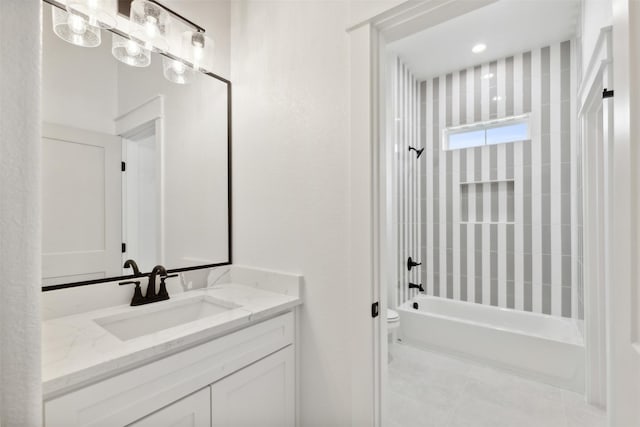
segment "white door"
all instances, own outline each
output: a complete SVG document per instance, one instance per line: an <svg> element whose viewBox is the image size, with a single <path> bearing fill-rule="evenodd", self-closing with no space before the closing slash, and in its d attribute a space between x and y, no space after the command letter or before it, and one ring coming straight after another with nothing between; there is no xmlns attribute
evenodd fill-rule
<svg viewBox="0 0 640 427"><path fill-rule="evenodd" d="M286 427L295 425L294 366L294 351L291 345L213 384L211 390L212 427Z"/></svg>
<svg viewBox="0 0 640 427"><path fill-rule="evenodd" d="M120 275L121 231L121 173L120 169L121 147L120 137L70 127L44 123L42 131L43 150L42 171L43 189L42 204L43 216L42 267L43 283L47 284L88 280Z"/></svg>
<svg viewBox="0 0 640 427"><path fill-rule="evenodd" d="M136 422L129 425L133 427L211 427L210 396L210 386L203 389L180 400Z"/></svg>

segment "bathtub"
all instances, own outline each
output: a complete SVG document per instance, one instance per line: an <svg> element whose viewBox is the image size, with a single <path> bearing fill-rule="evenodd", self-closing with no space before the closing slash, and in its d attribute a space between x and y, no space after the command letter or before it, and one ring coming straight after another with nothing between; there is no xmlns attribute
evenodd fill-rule
<svg viewBox="0 0 640 427"><path fill-rule="evenodd" d="M418 296L398 307L400 322L399 338L406 343L477 360L487 364L514 372L551 385L578 392L584 394L585 360L584 342L574 319L563 318L429 296ZM415 302L418 308L412 308Z"/></svg>

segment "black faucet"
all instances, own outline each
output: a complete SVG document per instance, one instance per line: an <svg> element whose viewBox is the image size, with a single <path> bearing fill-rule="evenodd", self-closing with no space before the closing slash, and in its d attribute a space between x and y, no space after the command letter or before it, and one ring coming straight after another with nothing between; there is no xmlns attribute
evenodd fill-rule
<svg viewBox="0 0 640 427"><path fill-rule="evenodd" d="M167 300L170 298L166 288L165 279L171 277L177 277L177 274L172 275L168 275L164 266L156 265L148 276L149 277L146 295L143 298L140 287L140 281L128 281L119 283L120 285L135 284L134 294L130 305L135 306L147 304L159 301ZM125 267L132 267L138 273L135 275L141 275L133 260L129 260L125 263ZM156 292L156 277L160 276L160 288L157 294Z"/></svg>
<svg viewBox="0 0 640 427"><path fill-rule="evenodd" d="M420 290L418 291L423 293L425 292L422 284L415 284L410 282L408 286L410 290L411 289L415 289L413 288Z"/></svg>
<svg viewBox="0 0 640 427"><path fill-rule="evenodd" d="M135 276L140 276L141 274L137 264L133 259L130 259L126 260L123 266L125 268L132 268Z"/></svg>

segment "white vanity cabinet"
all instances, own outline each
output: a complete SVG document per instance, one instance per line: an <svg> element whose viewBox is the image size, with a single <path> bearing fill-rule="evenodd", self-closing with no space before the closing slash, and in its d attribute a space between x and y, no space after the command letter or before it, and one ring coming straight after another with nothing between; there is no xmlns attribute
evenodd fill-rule
<svg viewBox="0 0 640 427"><path fill-rule="evenodd" d="M205 388L163 408L130 425L132 427L256 427L295 427L294 388L294 352L292 346L287 347Z"/></svg>
<svg viewBox="0 0 640 427"><path fill-rule="evenodd" d="M187 349L156 359L138 367L113 375L92 384L45 401L45 427L101 426L108 427L133 425L137 427L190 426L196 427L221 426L295 426L295 387L294 312L288 312Z"/></svg>

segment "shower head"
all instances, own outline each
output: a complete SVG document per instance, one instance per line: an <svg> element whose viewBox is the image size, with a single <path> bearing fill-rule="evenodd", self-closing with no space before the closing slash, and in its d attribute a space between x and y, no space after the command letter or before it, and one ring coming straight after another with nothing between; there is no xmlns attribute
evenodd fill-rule
<svg viewBox="0 0 640 427"><path fill-rule="evenodd" d="M424 147L420 149L416 149L415 147L410 146L408 147L409 151L413 151L412 150L416 152L417 156L416 158L420 158L420 157L424 150Z"/></svg>

